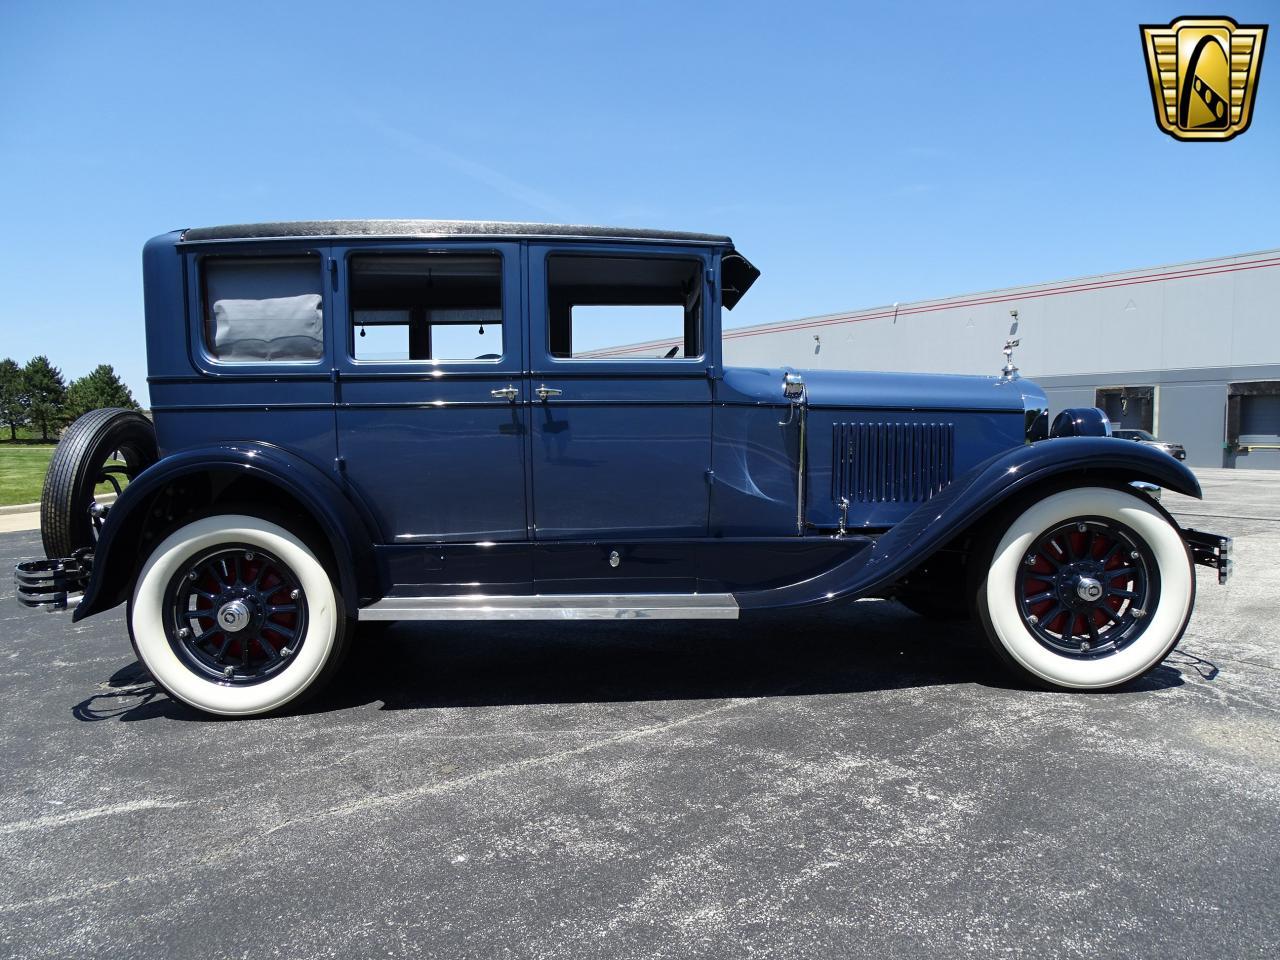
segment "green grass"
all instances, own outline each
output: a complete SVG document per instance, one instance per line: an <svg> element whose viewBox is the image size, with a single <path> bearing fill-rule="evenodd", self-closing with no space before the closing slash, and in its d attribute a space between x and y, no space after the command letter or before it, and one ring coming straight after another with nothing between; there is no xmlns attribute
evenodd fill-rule
<svg viewBox="0 0 1280 960"><path fill-rule="evenodd" d="M0 506L38 502L46 471L54 449L54 444L22 444L0 443Z"/></svg>

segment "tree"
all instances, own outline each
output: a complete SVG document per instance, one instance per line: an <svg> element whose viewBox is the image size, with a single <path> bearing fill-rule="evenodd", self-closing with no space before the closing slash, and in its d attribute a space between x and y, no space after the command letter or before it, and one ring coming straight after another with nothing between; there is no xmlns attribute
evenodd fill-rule
<svg viewBox="0 0 1280 960"><path fill-rule="evenodd" d="M28 415L29 421L40 428L43 440L48 441L50 429L55 429L63 418L66 391L65 382L60 370L52 365L46 356L40 355L31 359L22 370L26 391L29 398Z"/></svg>
<svg viewBox="0 0 1280 960"><path fill-rule="evenodd" d="M129 409L138 409L130 390L120 379L110 364L101 364L88 374L71 382L66 391L65 414L68 421L73 420L91 410L107 407L119 407Z"/></svg>
<svg viewBox="0 0 1280 960"><path fill-rule="evenodd" d="M7 358L0 360L0 424L9 426L12 441L16 439L16 428L26 422L28 401L26 395L25 380L22 369L13 359Z"/></svg>

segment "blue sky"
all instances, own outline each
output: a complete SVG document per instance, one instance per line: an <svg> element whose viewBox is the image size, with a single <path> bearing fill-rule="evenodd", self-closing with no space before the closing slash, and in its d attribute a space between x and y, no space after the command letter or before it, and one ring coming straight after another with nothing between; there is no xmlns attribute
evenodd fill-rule
<svg viewBox="0 0 1280 960"><path fill-rule="evenodd" d="M655 226L729 233L765 273L728 322L737 325L1280 246L1280 49L1268 52L1251 130L1228 144L1179 144L1155 129L1137 25L1192 13L1224 13L1246 23L1280 21L1276 3L1099 3L1043 4L379 3L76 4L0 1L0 357L47 352L69 377L110 361L145 399L140 252L146 238L174 227L257 220L367 216L523 219Z"/></svg>

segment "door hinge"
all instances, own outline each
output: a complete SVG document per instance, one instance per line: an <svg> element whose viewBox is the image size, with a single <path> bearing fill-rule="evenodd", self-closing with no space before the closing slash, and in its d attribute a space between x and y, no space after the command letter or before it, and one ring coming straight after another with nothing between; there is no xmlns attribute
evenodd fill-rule
<svg viewBox="0 0 1280 960"><path fill-rule="evenodd" d="M338 261L334 258L330 257L328 261L331 285L332 290L336 291L338 288Z"/></svg>
<svg viewBox="0 0 1280 960"><path fill-rule="evenodd" d="M705 472L706 481L709 485L714 484L715 476L715 471L708 468Z"/></svg>
<svg viewBox="0 0 1280 960"><path fill-rule="evenodd" d="M335 470L340 473L346 473L346 462L345 457L338 456L334 458Z"/></svg>

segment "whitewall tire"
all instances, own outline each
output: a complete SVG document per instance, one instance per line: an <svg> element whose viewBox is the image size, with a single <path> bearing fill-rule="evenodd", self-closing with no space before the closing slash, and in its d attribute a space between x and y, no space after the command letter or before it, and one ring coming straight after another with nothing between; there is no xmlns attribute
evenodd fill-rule
<svg viewBox="0 0 1280 960"><path fill-rule="evenodd" d="M1082 690L1102 690L1127 683L1157 666L1177 643L1187 625L1194 601L1195 581L1191 557L1178 531L1154 505L1137 495L1107 487L1083 487L1058 492L1028 506L1012 520L997 541L975 597L978 616L997 655L1017 673L1043 686Z"/></svg>
<svg viewBox="0 0 1280 960"><path fill-rule="evenodd" d="M138 577L128 613L136 652L155 680L172 696L204 712L227 716L251 716L275 710L319 688L336 666L345 644L347 625L340 594L314 551L297 535L277 524L245 513L205 517L176 530L154 549Z"/></svg>

